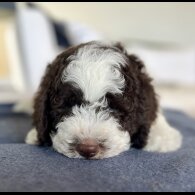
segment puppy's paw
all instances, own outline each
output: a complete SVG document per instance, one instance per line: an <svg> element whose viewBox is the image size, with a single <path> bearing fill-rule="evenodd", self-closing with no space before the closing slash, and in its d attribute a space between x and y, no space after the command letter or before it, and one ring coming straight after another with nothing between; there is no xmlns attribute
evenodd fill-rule
<svg viewBox="0 0 195 195"><path fill-rule="evenodd" d="M151 152L159 152L163 153L176 151L177 150L181 147L182 143L182 136L179 131L178 131L170 126L166 120L163 115L159 114L158 118L156 122L151 129L148 140L148 142L144 150Z"/></svg>
<svg viewBox="0 0 195 195"><path fill-rule="evenodd" d="M28 134L26 137L25 142L30 145L38 145L38 135L36 129L32 129Z"/></svg>

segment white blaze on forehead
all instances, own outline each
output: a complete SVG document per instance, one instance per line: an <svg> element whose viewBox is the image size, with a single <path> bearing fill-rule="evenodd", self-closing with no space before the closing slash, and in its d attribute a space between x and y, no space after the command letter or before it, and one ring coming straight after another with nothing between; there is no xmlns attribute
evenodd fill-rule
<svg viewBox="0 0 195 195"><path fill-rule="evenodd" d="M123 76L120 71L120 67L126 65L126 60L125 55L121 53L114 50L110 47L102 48L104 45L97 43L93 43L80 48L76 54L69 57L68 59L70 63L66 70L64 71L62 80L65 82L72 82L75 86L80 88L83 92L86 100L90 102L94 102L97 101L104 96L108 92L116 94L118 93L122 93L122 89L124 88L125 81Z"/></svg>

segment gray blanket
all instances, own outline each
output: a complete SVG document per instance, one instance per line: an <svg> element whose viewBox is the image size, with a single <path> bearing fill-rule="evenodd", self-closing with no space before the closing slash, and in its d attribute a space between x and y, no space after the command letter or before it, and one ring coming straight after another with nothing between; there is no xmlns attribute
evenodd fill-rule
<svg viewBox="0 0 195 195"><path fill-rule="evenodd" d="M117 157L109 159L98 161L77 160L69 159L55 152L49 148L41 148L34 146L29 146L22 143L25 134L31 123L29 118L22 115L9 117L9 116L0 117L0 191L108 191L171 191L195 191L195 121L187 116L179 112L170 111L166 111L166 115L170 123L180 130L184 137L184 142L182 148L177 152L166 154L156 154L133 149Z"/></svg>

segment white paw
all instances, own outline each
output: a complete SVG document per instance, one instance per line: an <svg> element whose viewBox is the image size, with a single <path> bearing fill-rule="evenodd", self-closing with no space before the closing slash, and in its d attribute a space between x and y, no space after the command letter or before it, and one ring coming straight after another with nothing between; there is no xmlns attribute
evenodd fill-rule
<svg viewBox="0 0 195 195"><path fill-rule="evenodd" d="M176 151L177 150L181 147L182 143L182 136L179 131L178 131L170 126L166 120L163 115L159 114L158 118L156 122L151 129L151 131L149 135L148 142L147 146L143 149L150 152L159 152L163 153Z"/></svg>
<svg viewBox="0 0 195 195"><path fill-rule="evenodd" d="M38 137L37 130L36 129L32 129L27 135L25 141L27 144L32 145L38 145Z"/></svg>

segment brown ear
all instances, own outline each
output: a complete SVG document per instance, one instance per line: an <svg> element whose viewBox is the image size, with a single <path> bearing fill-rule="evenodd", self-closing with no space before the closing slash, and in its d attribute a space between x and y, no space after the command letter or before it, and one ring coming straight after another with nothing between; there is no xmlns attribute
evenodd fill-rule
<svg viewBox="0 0 195 195"><path fill-rule="evenodd" d="M55 95L61 83L61 76L64 70L67 66L68 64L67 60L69 56L73 54L77 48L78 47L71 47L64 51L64 52L57 56L53 63L48 66L45 74L40 85L38 93L36 95L34 103L33 125L36 127L38 134L38 140L40 145L52 145L52 143L50 135L53 131L55 131L53 124L52 113L52 105L54 104L55 100Z"/></svg>
<svg viewBox="0 0 195 195"><path fill-rule="evenodd" d="M51 83L50 72L51 64L47 69L46 74L42 81L38 92L36 95L34 102L34 108L33 121L33 125L35 126L38 133L38 140L40 145L51 145L51 141L50 134L51 131L49 121L50 106L49 99L49 91L51 87Z"/></svg>
<svg viewBox="0 0 195 195"><path fill-rule="evenodd" d="M146 145L149 132L150 128L152 124L156 119L158 108L158 103L155 92L154 88L151 82L152 80L145 70L145 66L141 59L135 55L129 54L120 44L116 46L119 50L125 54L128 59L128 64L129 65L122 67L122 72L125 78L126 82L126 87L124 91L125 103L126 107L129 111L129 116L127 118L132 120L127 120L126 124L125 129L129 129L131 137L132 147L140 149ZM134 133L131 129L135 128ZM135 126L131 128L132 124Z"/></svg>

